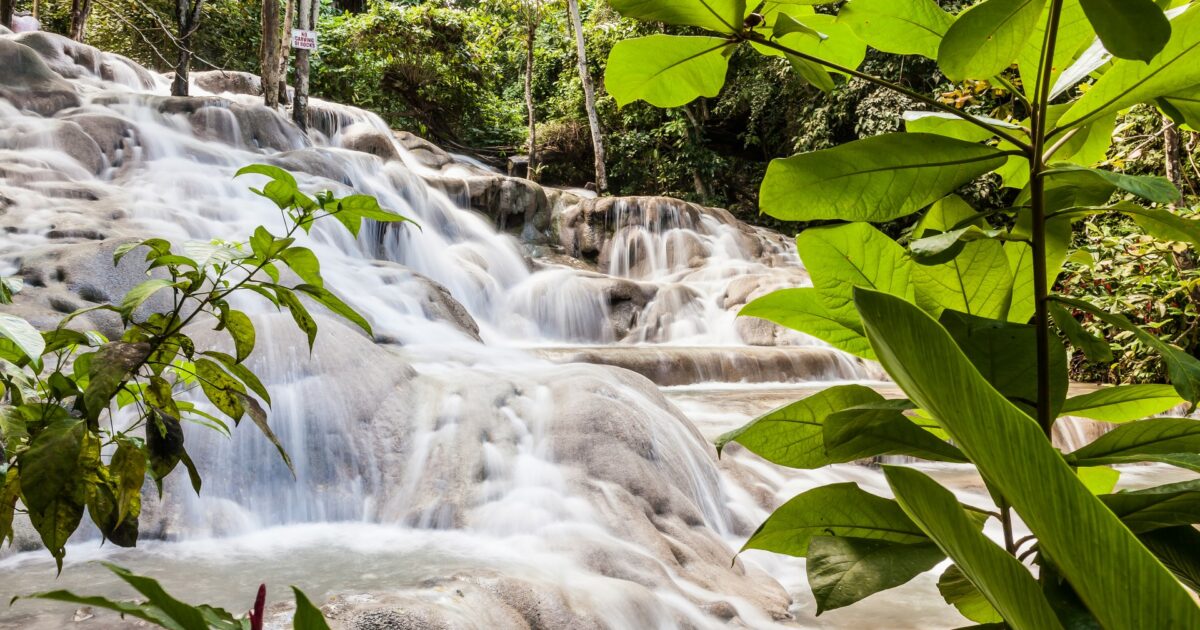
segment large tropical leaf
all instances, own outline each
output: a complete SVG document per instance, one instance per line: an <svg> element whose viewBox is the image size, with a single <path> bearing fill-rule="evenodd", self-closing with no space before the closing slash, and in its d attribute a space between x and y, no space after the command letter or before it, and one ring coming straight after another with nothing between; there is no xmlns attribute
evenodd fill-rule
<svg viewBox="0 0 1200 630"><path fill-rule="evenodd" d="M739 316L760 318L812 336L846 352L868 359L875 359L868 340L861 332L838 321L824 305L817 289L812 287L780 290L759 298L746 305L740 312Z"/></svg>
<svg viewBox="0 0 1200 630"><path fill-rule="evenodd" d="M781 220L802 221L833 219L879 222L889 221L916 212L976 178L1002 165L1007 159L1005 153L987 146L931 134L896 133L866 138L830 149L774 160L769 167L761 188L760 203L763 212Z"/></svg>
<svg viewBox="0 0 1200 630"><path fill-rule="evenodd" d="M1141 384L1109 387L1067 399L1061 410L1061 414L1114 423L1121 423L1141 419L1170 410L1184 402L1170 385L1152 384Z"/></svg>
<svg viewBox="0 0 1200 630"><path fill-rule="evenodd" d="M855 406L881 402L884 398L872 389L859 385L845 385L830 388L765 414L740 428L720 436L715 442L719 453L729 442L736 442L767 460L780 465L804 469L818 468L835 462L827 457L823 439L823 425L826 417L833 413Z"/></svg>
<svg viewBox="0 0 1200 630"><path fill-rule="evenodd" d="M1017 560L986 537L966 514L953 494L922 473L915 470L887 465L885 475L902 508L960 569L1008 623L1017 629L1048 630L1061 627L1030 572Z"/></svg>
<svg viewBox="0 0 1200 630"><path fill-rule="evenodd" d="M1089 122L1105 114L1118 111L1140 102L1149 101L1189 89L1200 83L1200 64L1195 63L1196 50L1200 50L1200 11L1195 5L1172 21L1172 36L1164 49L1148 63L1136 60L1119 60L1088 90L1058 122L1058 129L1063 130Z"/></svg>
<svg viewBox="0 0 1200 630"><path fill-rule="evenodd" d="M825 448L828 458L840 461L850 461L883 455L903 455L935 461L966 462L965 458L957 448L947 443L904 415L903 409L912 406L904 400L861 405L831 414L825 418L823 430Z"/></svg>
<svg viewBox="0 0 1200 630"><path fill-rule="evenodd" d="M850 26L858 36L869 45L883 52L906 55L913 54L935 59L944 34L954 21L953 16L942 10L934 0L852 0L840 12L837 20Z"/></svg>
<svg viewBox="0 0 1200 630"><path fill-rule="evenodd" d="M883 366L914 403L929 412L950 435L956 445L975 463L983 477L1012 505L1039 541L1039 548L1052 559L1100 622L1111 628L1200 627L1200 610L1180 585L1102 502L1090 493L1045 436L1041 427L991 387L937 322L911 304L885 294L859 289L855 297L869 337ZM944 510L935 510L931 522L943 517Z"/></svg>
<svg viewBox="0 0 1200 630"><path fill-rule="evenodd" d="M1000 320L982 318L954 311L944 311L938 321L952 337L960 349L989 384L1032 416L1038 400L1037 367L1037 328L1031 325L1015 324ZM1069 385L1066 351L1061 343L1052 343L1050 362L1052 390L1052 402L1056 411L1066 398Z"/></svg>
<svg viewBox="0 0 1200 630"><path fill-rule="evenodd" d="M620 108L639 99L659 107L675 107L684 105L700 97L714 97L719 93L724 83L728 67L728 57L721 52L733 44L724 38L710 37L689 37L665 35L653 35L621 41L614 46L609 56L605 79L605 86Z"/></svg>
<svg viewBox="0 0 1200 630"><path fill-rule="evenodd" d="M904 544L928 543L930 538L909 518L895 501L867 493L852 483L840 483L819 487L796 496L776 510L748 540L743 549L760 549L804 558L808 553L810 541L817 536L836 536L887 541Z"/></svg>
<svg viewBox="0 0 1200 630"><path fill-rule="evenodd" d="M1016 61L1022 49L1036 28L1046 0L986 0L964 12L947 31L938 52L938 63L944 74L953 81L961 81L968 78L987 79L1001 73Z"/></svg>
<svg viewBox="0 0 1200 630"><path fill-rule="evenodd" d="M1051 84L1095 41L1095 33L1080 4L1080 0L1063 0L1054 57L1051 72ZM1038 75L1050 7L1048 2L1033 31L1026 41L1017 60L1023 91L1030 99L1035 101L1038 82Z"/></svg>
<svg viewBox="0 0 1200 630"><path fill-rule="evenodd" d="M913 299L914 290L910 282L911 265L902 247L877 229L866 223L852 223L826 228L815 228L804 231L797 238L797 248L823 304L837 322L861 333L861 324L853 303L853 287L865 287L895 295L909 300Z"/></svg>
<svg viewBox="0 0 1200 630"><path fill-rule="evenodd" d="M639 20L689 26L695 26L718 32L733 33L741 30L746 9L746 0L611 0L611 6L625 17Z"/></svg>
<svg viewBox="0 0 1200 630"><path fill-rule="evenodd" d="M1192 480L1135 491L1101 495L1101 499L1135 534L1164 528L1189 525L1200 523L1200 481Z"/></svg>
<svg viewBox="0 0 1200 630"><path fill-rule="evenodd" d="M1054 296L1055 300L1091 314L1108 324L1133 333L1135 338L1142 344L1158 352L1166 363L1172 384L1179 395L1186 401L1195 405L1200 401L1200 360L1177 347L1169 344L1132 323L1122 315L1107 312L1088 302L1059 296Z"/></svg>
<svg viewBox="0 0 1200 630"><path fill-rule="evenodd" d="M1150 62L1163 48L1171 37L1171 26L1162 9L1152 0L1080 0L1083 9L1107 50L1117 58Z"/></svg>
<svg viewBox="0 0 1200 630"><path fill-rule="evenodd" d="M1147 461L1157 461L1161 455L1191 454L1200 453L1200 421L1186 418L1156 418L1124 424L1101 436L1091 443L1069 454L1067 459L1077 466L1092 466L1136 461L1145 456Z"/></svg>
<svg viewBox="0 0 1200 630"><path fill-rule="evenodd" d="M812 539L808 551L806 567L808 580L817 603L817 614L851 605L871 595L906 583L937 565L946 557L935 544L929 543L904 544L881 540L828 536L817 536Z"/></svg>

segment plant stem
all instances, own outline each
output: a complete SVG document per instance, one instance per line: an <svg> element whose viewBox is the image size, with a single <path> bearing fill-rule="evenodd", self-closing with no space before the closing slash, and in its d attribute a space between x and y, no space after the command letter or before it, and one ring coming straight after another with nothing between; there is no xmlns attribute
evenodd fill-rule
<svg viewBox="0 0 1200 630"><path fill-rule="evenodd" d="M1001 499L1001 503L1000 507L1002 518L1000 519L1003 527L1003 533L1006 550L1011 554L1017 556L1017 546L1014 540L1012 520L1012 511L1006 500Z"/></svg>
<svg viewBox="0 0 1200 630"><path fill-rule="evenodd" d="M786 54L813 62L839 72L844 73L904 95L938 111L953 115L988 131L1025 151L1029 151L1031 147L1028 143L1005 131L956 108L948 106L915 91L881 78L810 55L780 44L751 31L741 37L749 41L777 50Z"/></svg>
<svg viewBox="0 0 1200 630"><path fill-rule="evenodd" d="M1050 83L1052 76L1056 42L1063 0L1052 0L1049 13L1036 93L1036 101L1032 117L1032 144L1028 156L1030 175L1033 238L1032 242L1034 271L1035 323L1037 331L1037 382L1038 386L1037 419L1046 436L1050 440L1054 418L1052 411L1050 361L1051 335L1048 307L1049 286L1047 254L1045 182L1045 150Z"/></svg>

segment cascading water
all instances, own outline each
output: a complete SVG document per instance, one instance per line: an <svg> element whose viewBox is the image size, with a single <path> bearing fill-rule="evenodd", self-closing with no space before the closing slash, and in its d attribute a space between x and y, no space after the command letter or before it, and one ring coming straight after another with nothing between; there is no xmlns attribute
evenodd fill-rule
<svg viewBox="0 0 1200 630"><path fill-rule="evenodd" d="M239 429L230 441L204 429L188 430L188 444L206 482L199 498L175 478L161 503L147 495L139 550L102 549L85 531L71 544L63 577L55 581L52 561L23 533L19 553L0 551L0 597L51 588L125 595L91 560L103 558L152 575L191 600L245 608L259 582L297 584L328 606L334 621L353 628L569 628L848 627L859 613L834 613L815 620L797 562L754 552L730 564L735 550L782 497L833 478L858 480L886 495L877 474L853 465L793 478L741 452L719 463L708 443L715 435L820 381L878 380L881 372L799 335L735 318L739 306L771 290L808 281L787 239L743 225L722 211L664 199L594 199L568 192L535 190L533 202L509 212L529 187L390 131L375 115L315 101L309 137L257 100L252 76L198 74L191 99L168 97L166 80L123 59L49 34L1 35L0 80L0 274L21 273L28 283L14 311L42 326L90 302L115 300L138 279L138 268L110 266L112 248L122 239L155 235L175 241L243 238L259 225L278 230L278 211L231 176L248 163L269 162L295 171L303 189L366 193L422 226L368 226L357 239L319 224L304 241L321 258L327 284L372 321L375 341L326 316L312 355L288 321L258 301L239 304L255 316L260 342L253 363L274 396L271 424L295 461L295 480L262 436ZM24 601L0 614L0 628L57 628L93 613ZM495 194L519 225L470 209ZM952 612L914 618L912 628L955 622ZM880 597L893 605L910 591ZM763 570L785 579L786 591Z"/></svg>

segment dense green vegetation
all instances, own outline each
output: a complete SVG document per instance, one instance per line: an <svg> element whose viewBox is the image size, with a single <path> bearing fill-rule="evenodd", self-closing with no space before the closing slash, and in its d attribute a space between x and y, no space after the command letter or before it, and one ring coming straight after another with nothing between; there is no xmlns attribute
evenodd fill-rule
<svg viewBox="0 0 1200 630"><path fill-rule="evenodd" d="M974 465L999 509L994 512L967 505L927 474L906 466L883 467L895 500L877 497L848 482L805 491L776 510L744 546L804 557L819 615L907 582L948 558L953 562L938 582L944 601L978 623L1033 629L1075 627L1190 627L1200 624L1200 609L1185 586L1195 589L1197 510L1183 505L1200 499L1195 481L1115 494L1115 464L1153 462L1199 471L1200 421L1189 418L1145 418L1186 402L1193 410L1200 401L1200 360L1080 294L1053 290L1068 258L1096 277L1114 267L1074 244L1074 224L1090 217L1124 217L1141 232L1140 245L1182 255L1200 246L1200 223L1174 211L1182 196L1169 179L1113 171L1107 153L1118 112L1143 102L1157 103L1184 125L1190 122L1182 104L1200 85L1190 52L1200 46L1200 8L1183 8L1172 21L1151 0L1126 2L1119 10L1098 0L985 0L955 16L929 0L855 0L841 7L836 23L804 3L715 0L711 2L612 0L630 18L698 27L705 35L653 35L621 41L610 54L606 82L618 100L672 107L721 90L734 48L785 58L805 81L829 91L845 76L869 82L917 102L905 133L887 133L771 162L758 199L763 212L784 220L834 222L802 231L796 243L814 286L783 290L758 299L741 312L808 333L862 358L878 360L909 398L892 401L860 385L836 386L765 415L717 440L719 449L734 441L780 466L808 469L885 454ZM1003 86L1014 97L1004 119L979 116L859 70L866 45L886 52L925 56L955 80L987 80ZM1121 333L1160 358L1175 389L1131 384L1069 398L1068 345L1095 362L1113 359L1109 343L1080 324L1079 314ZM1121 425L1066 455L1053 446L1054 422L1067 414ZM989 173L1010 190L999 206L966 203L955 191ZM873 226L919 216L902 243ZM1138 290L1137 277L1108 277L1103 283L1115 296ZM1115 59L1088 62L1085 52L1098 36ZM999 545L980 531L991 518L999 521L1004 537ZM1033 533L1017 540L1013 528L1018 517ZM1100 258L1121 245L1101 240Z"/></svg>

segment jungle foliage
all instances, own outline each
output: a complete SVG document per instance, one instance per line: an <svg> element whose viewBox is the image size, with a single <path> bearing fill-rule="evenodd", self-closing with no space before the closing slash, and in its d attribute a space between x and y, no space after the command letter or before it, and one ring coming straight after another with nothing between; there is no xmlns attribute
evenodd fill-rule
<svg viewBox="0 0 1200 630"><path fill-rule="evenodd" d="M918 468L884 466L893 499L869 494L852 483L816 488L782 505L744 546L803 557L820 614L907 582L948 558L953 562L938 582L944 600L976 623L1025 628L1100 627L1115 628L1200 626L1200 609L1186 588L1196 589L1200 485L1190 482L1117 493L1115 463L1157 462L1200 472L1200 420L1151 416L1200 402L1200 360L1083 293L1052 292L1068 260L1094 268L1109 252L1090 243L1079 249L1073 228L1082 221L1126 221L1141 232L1140 244L1186 255L1200 247L1200 222L1175 209L1181 193L1167 178L1114 171L1108 155L1118 114L1146 102L1184 128L1197 124L1190 95L1200 88L1200 70L1190 61L1200 44L1200 9L1187 2L1068 0L984 0L954 14L930 0L855 0L839 5L836 16L814 11L820 0L750 2L742 0L612 0L625 17L697 29L686 35L655 34L622 41L613 48L605 74L608 91L622 105L639 100L670 108L721 92L734 57L748 50L786 60L802 80L828 92L847 79L869 82L909 100L904 133L888 133L772 161L761 184L761 210L783 220L825 223L801 233L796 243L814 286L784 290L753 301L741 312L808 333L852 354L879 361L908 398L892 401L861 385L837 386L767 414L718 439L718 449L736 443L777 464L804 469L884 455L973 464L997 506L994 510L967 505ZM861 70L868 47L890 54L924 56L955 82L984 81L1008 92L1011 109L1001 117L981 116ZM1105 335L1115 333L1160 357L1172 385L1125 385L1069 397L1068 346L1099 363L1114 358ZM1052 440L1057 419L1067 415L1113 423L1113 430L1071 453L1059 452ZM1011 202L977 208L955 192L985 176L1000 180ZM915 216L910 235L898 243L875 226ZM998 520L1004 539L997 544L981 531L990 519ZM1122 277L1108 280L1116 294L1137 290ZM1015 540L1014 524L1019 518L1033 535Z"/></svg>

